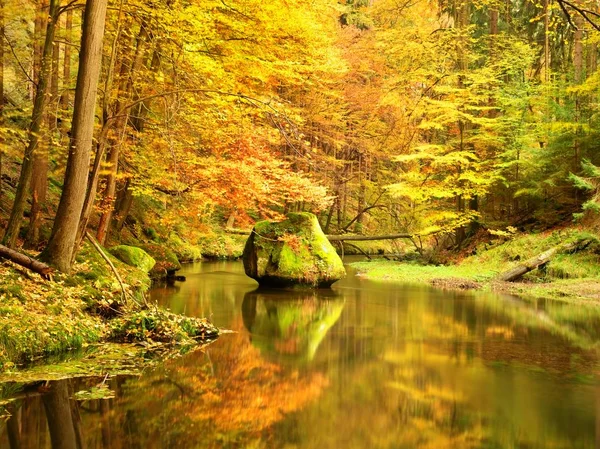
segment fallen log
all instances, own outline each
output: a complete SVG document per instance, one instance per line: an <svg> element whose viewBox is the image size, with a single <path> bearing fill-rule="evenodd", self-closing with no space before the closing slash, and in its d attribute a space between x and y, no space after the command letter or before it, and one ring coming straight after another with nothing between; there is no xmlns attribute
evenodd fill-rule
<svg viewBox="0 0 600 449"><path fill-rule="evenodd" d="M5 258L15 263L41 275L45 280L50 280L53 272L53 269L48 265L19 252L16 251L3 245L0 245L0 258Z"/></svg>
<svg viewBox="0 0 600 449"><path fill-rule="evenodd" d="M586 246L590 242L587 240L578 240L578 241L555 246L534 257L529 259L515 267L499 275L497 279L501 281L511 282L517 280L527 273L549 262L557 253L568 252Z"/></svg>
<svg viewBox="0 0 600 449"><path fill-rule="evenodd" d="M436 232L430 232L423 234L412 234L406 233L382 235L369 236L352 234L330 235L326 235L329 241L373 241L382 240L405 239L410 239L418 237L423 237L434 234ZM224 231L229 234L246 235L250 236L251 230L248 231L239 229L228 228Z"/></svg>
<svg viewBox="0 0 600 449"><path fill-rule="evenodd" d="M400 234L395 234L374 236L354 235L326 235L327 239L331 241L365 241L386 240L406 238L410 238L417 237L419 234L411 234L404 233Z"/></svg>

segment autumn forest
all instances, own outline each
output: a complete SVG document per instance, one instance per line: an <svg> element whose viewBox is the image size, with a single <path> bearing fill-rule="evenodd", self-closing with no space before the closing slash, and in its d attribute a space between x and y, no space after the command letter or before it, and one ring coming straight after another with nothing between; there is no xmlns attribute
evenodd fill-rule
<svg viewBox="0 0 600 449"><path fill-rule="evenodd" d="M589 0L317 0L0 0L0 446L13 449L226 448L594 448L600 440L600 225L600 6Z"/></svg>
<svg viewBox="0 0 600 449"><path fill-rule="evenodd" d="M224 227L246 228L255 221L296 210L316 212L326 233L444 233L437 245L458 246L480 226L500 230L534 223L547 227L596 210L597 73L597 12L586 4L515 2L346 1L293 4L289 2L98 2L98 14L85 22L85 3L29 2L6 0L2 6L1 74L2 129L2 210L6 215L4 243L13 248L21 238L28 247L43 249L48 244L47 258L58 264L61 233L48 231L54 218L78 240L88 228L102 244L118 237L127 220L164 233L178 225L190 237ZM74 206L68 215L58 206L61 192L63 202ZM86 60L96 72L84 80ZM93 133L76 139L75 132Z"/></svg>

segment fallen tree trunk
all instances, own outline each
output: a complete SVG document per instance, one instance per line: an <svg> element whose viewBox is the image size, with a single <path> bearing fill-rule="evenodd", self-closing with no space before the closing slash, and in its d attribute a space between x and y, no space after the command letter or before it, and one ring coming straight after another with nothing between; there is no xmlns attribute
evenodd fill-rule
<svg viewBox="0 0 600 449"><path fill-rule="evenodd" d="M326 235L329 241L373 241L382 240L405 239L410 239L418 237L423 237L434 234L436 232L428 232L430 233L418 234L412 234L406 233L383 235L379 235L371 236L350 234L332 235ZM230 234L245 235L249 236L252 231L249 231L238 229L229 228L224 231Z"/></svg>
<svg viewBox="0 0 600 449"><path fill-rule="evenodd" d="M3 245L0 245L0 258L4 258L33 271L41 275L45 280L50 280L53 270L50 266L37 260L16 251Z"/></svg>
<svg viewBox="0 0 600 449"><path fill-rule="evenodd" d="M545 251L538 255L499 275L497 279L501 281L511 282L517 280L527 273L550 261L557 253L571 251L579 248L583 245L584 248L590 242L587 240L579 240L575 242L558 245Z"/></svg>
<svg viewBox="0 0 600 449"><path fill-rule="evenodd" d="M417 234L410 234L404 233L402 234L395 234L374 236L352 235L326 235L329 241L366 241L385 240L407 238L412 238L418 236Z"/></svg>

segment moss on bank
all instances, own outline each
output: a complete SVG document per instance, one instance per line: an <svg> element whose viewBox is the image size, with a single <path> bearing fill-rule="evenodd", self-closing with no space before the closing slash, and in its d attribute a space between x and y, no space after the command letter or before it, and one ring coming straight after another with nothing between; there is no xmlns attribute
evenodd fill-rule
<svg viewBox="0 0 600 449"><path fill-rule="evenodd" d="M422 265L416 262L405 263L390 261L382 261L360 262L351 265L358 270L359 275L371 279L418 284L430 284L437 287L456 289L468 289L475 288L512 293L531 298L553 298L571 301L594 301L600 303L600 244L597 236L580 230L567 229L549 233L531 234L516 237L506 242L500 241L485 244L475 249L475 254L458 261L451 265ZM521 262L555 246L584 238L590 242L585 250L569 254L558 254L548 264L525 275L521 281L512 283L494 281L498 274L508 270Z"/></svg>
<svg viewBox="0 0 600 449"><path fill-rule="evenodd" d="M78 255L71 275L57 274L53 281L45 281L41 277L7 261L0 263L0 370L38 358L79 348L94 343L106 341L137 341L141 340L190 344L193 339L217 335L218 330L204 320L180 317L167 311L157 310L143 310L139 305L144 294L150 285L148 274L134 267L125 264L109 255L124 281L128 299L122 299L121 288L107 264L91 246L85 245Z"/></svg>

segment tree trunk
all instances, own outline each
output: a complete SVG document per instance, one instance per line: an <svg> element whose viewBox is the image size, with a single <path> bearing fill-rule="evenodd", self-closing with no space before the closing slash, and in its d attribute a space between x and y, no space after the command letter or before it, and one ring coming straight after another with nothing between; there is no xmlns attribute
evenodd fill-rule
<svg viewBox="0 0 600 449"><path fill-rule="evenodd" d="M86 191L94 124L94 115L98 82L101 67L102 45L107 4L107 0L87 0L84 17L80 58L75 97L70 147L63 190L59 204L50 240L47 247L42 254L42 257L63 272L70 272L72 258Z"/></svg>
<svg viewBox="0 0 600 449"><path fill-rule="evenodd" d="M573 18L576 29L574 32L573 51L574 80L575 84L580 84L583 79L583 61L584 63L583 54L584 56L583 47L583 29L584 21L583 17L579 14L575 14Z"/></svg>
<svg viewBox="0 0 600 449"><path fill-rule="evenodd" d="M85 198L76 240L76 249L80 246L84 238L87 231L87 227L93 208L95 202L99 179L100 168L108 142L108 135L113 125L113 120L109 119L109 110L112 87L114 80L115 66L118 59L121 66L125 63L123 55L119 58L117 57L118 49L118 44L123 28L127 28L127 23L123 24L123 0L121 0L117 20L117 28L112 43L112 49L110 58L108 63L107 72L104 84L104 92L102 98L102 128L98 137L92 171L88 174L88 181Z"/></svg>
<svg viewBox="0 0 600 449"><path fill-rule="evenodd" d="M4 127L3 111L4 113L4 42L3 36L5 35L5 21L4 0L0 0L0 127ZM0 138L0 205L2 198L2 182L1 182L3 170L3 153L4 139Z"/></svg>
<svg viewBox="0 0 600 449"><path fill-rule="evenodd" d="M5 258L15 263L31 270L39 274L46 279L49 279L52 273L52 268L45 264L24 254L18 252L12 249L2 245L0 245L0 258Z"/></svg>
<svg viewBox="0 0 600 449"><path fill-rule="evenodd" d="M56 14L59 4L59 0L51 0L45 41L44 45L40 75L38 82L31 122L28 134L28 145L25 151L19 180L16 191L13 205L6 232L4 236L3 243L10 247L14 247L16 243L26 204L27 195L32 174L33 158L40 142L40 133L45 111L47 87L51 71L52 55L52 46L54 39L54 34L55 24L57 19Z"/></svg>
<svg viewBox="0 0 600 449"><path fill-rule="evenodd" d="M72 20L73 12L71 8L66 12L65 35L66 42L64 46L63 58L63 66L62 89L60 100L61 109L65 110L68 109L70 95L69 92L71 81L71 52L72 32Z"/></svg>
<svg viewBox="0 0 600 449"><path fill-rule="evenodd" d="M116 139L113 143L107 156L107 163L109 172L106 178L106 186L103 193L102 206L102 211L97 230L96 238L103 246L107 237L110 224L113 216L118 168L118 164L120 153L120 148L124 139L125 129L127 125L127 117L119 119L119 123L116 127ZM128 93L133 91L133 80L134 76L142 66L144 60L145 46L148 36L148 32L146 23L142 22L136 42L136 48L133 62L126 77L126 86L124 92ZM119 104L116 109L120 109Z"/></svg>
<svg viewBox="0 0 600 449"><path fill-rule="evenodd" d="M550 16L549 0L544 0L543 6L544 24L544 75L542 81L549 82L550 78L550 59L549 26L549 14Z"/></svg>
<svg viewBox="0 0 600 449"><path fill-rule="evenodd" d="M34 154L33 161L31 189L32 197L29 228L26 239L27 243L30 248L36 248L39 242L39 233L42 221L42 212L45 206L47 195L49 154L53 146L54 134L57 125L56 102L58 98L58 86L59 46L56 42L53 46L51 74L48 87L46 114L48 131L46 137L46 146L43 141ZM58 20L55 26L55 35L59 29Z"/></svg>
<svg viewBox="0 0 600 449"><path fill-rule="evenodd" d="M497 35L498 33L499 9L495 8L490 9L490 35Z"/></svg>
<svg viewBox="0 0 600 449"><path fill-rule="evenodd" d="M129 178L126 182L124 187L119 194L119 197L115 209L114 231L120 232L123 227L132 205L133 201L133 194L130 188L130 182Z"/></svg>

